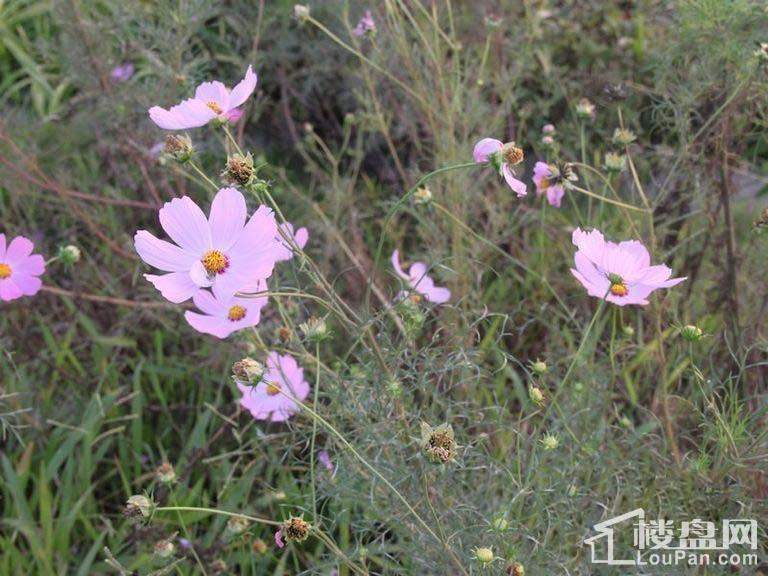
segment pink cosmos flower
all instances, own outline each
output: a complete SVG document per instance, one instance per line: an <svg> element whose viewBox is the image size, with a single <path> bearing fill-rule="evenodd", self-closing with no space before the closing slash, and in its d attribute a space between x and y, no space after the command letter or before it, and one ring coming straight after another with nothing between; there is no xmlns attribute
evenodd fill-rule
<svg viewBox="0 0 768 576"><path fill-rule="evenodd" d="M193 297L193 302L204 314L190 311L185 312L185 319L197 331L215 336L221 339L228 337L233 332L258 325L260 318L261 309L267 304L268 296L263 296L247 298L239 297L229 294L222 294L214 287L213 293L206 290L198 290ZM261 280L257 286L257 291L266 291L267 287L265 280Z"/></svg>
<svg viewBox="0 0 768 576"><path fill-rule="evenodd" d="M376 31L376 26L370 10L366 10L364 16L360 19L358 23L352 32L355 36L362 37L367 33Z"/></svg>
<svg viewBox="0 0 768 576"><path fill-rule="evenodd" d="M188 197L176 198L165 204L159 212L161 225L176 245L157 238L146 230L137 231L134 240L136 251L146 263L168 273L161 275L145 274L146 278L171 302L180 303L195 295L200 288L214 287L218 298L232 295L244 287L270 276L281 247L276 239L277 225L271 209L261 205L246 224L247 210L244 196L234 188L222 188L215 196L207 219L197 204Z"/></svg>
<svg viewBox="0 0 768 576"><path fill-rule="evenodd" d="M414 262L407 273L404 272L400 264L398 250L394 250L391 257L391 261L397 275L408 283L412 290L424 296L427 300L436 304L442 304L448 301L451 297L451 293L449 289L435 286L433 279L427 275L427 265L421 262ZM403 296L403 292L398 296Z"/></svg>
<svg viewBox="0 0 768 576"><path fill-rule="evenodd" d="M230 91L224 84L218 81L201 83L196 89L194 97L183 101L167 110L158 106L149 109L150 118L158 127L169 130L181 130L203 126L215 119L222 121L236 122L242 115L242 111L239 107L247 100L254 91L257 81L257 76L249 65L243 80Z"/></svg>
<svg viewBox="0 0 768 576"><path fill-rule="evenodd" d="M255 419L276 422L285 421L300 408L294 399L301 401L308 396L310 387L304 378L303 371L294 358L288 355L280 355L276 352L269 352L266 363L265 377L255 387L236 383L243 396L240 401L240 405L249 411Z"/></svg>
<svg viewBox="0 0 768 576"><path fill-rule="evenodd" d="M620 306L632 304L644 305L648 303L647 297L656 289L673 287L687 278L671 278L672 270L664 265L651 265L649 251L638 241L625 241L618 244L604 240L603 234L596 230L585 232L578 228L573 232L572 241L579 248L575 254L575 269L571 269L572 273L587 290L590 296L601 298Z"/></svg>
<svg viewBox="0 0 768 576"><path fill-rule="evenodd" d="M477 142L474 148L473 153L474 161L479 164L485 164L489 163L500 172L508 185L519 197L523 197L527 195L527 189L526 184L516 178L512 167L521 163L524 157L523 150L516 146L514 142L504 144L500 141L492 138L484 138Z"/></svg>
<svg viewBox="0 0 768 576"><path fill-rule="evenodd" d="M35 245L28 238L21 236L15 237L7 247L5 234L0 233L0 301L10 301L25 296L32 296L40 290L42 283L39 277L45 272L45 263L42 255L32 254Z"/></svg>
<svg viewBox="0 0 768 576"><path fill-rule="evenodd" d="M278 255L276 261L286 261L291 259L294 254L293 249L290 244L283 235L293 239L293 241L302 251L308 240L308 230L304 227L300 228L294 232L294 226L289 222L285 222L279 226L283 234L278 233L276 238L279 243Z"/></svg>
<svg viewBox="0 0 768 576"><path fill-rule="evenodd" d="M124 82L129 80L133 76L135 69L133 63L124 63L124 64L114 67L110 73L110 77L115 81L120 82Z"/></svg>
<svg viewBox="0 0 768 576"><path fill-rule="evenodd" d="M535 165L534 170L533 180L536 186L537 195L546 194L549 205L560 208L562 199L565 193L564 187L556 180L556 176L547 163L538 161Z"/></svg>

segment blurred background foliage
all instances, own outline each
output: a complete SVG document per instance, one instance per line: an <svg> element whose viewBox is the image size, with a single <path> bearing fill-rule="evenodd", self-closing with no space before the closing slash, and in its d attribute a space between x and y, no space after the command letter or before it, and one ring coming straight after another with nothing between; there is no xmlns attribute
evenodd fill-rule
<svg viewBox="0 0 768 576"><path fill-rule="evenodd" d="M228 530L226 518L196 513L166 514L144 527L121 517L126 497L146 491L165 505L213 507L279 519L311 508L308 476L310 419L300 414L287 425L258 425L237 409L231 362L261 347L248 337L219 342L193 332L144 280L131 240L136 228L157 229L157 207L185 193L206 205L209 193L157 154L163 135L146 117L149 106L176 103L203 80L217 78L232 86L252 63L260 83L234 133L267 167L264 173L289 220L311 229L308 249L346 300L369 315L391 375L335 325L335 338L322 347L321 412L390 479L471 570L473 546L491 546L500 558L488 571L503 574L509 561L521 561L530 574L593 574L582 542L595 522L639 506L669 518L766 518L766 241L761 229L767 226L766 64L758 54L768 28L765 2L741 0L452 2L448 0L325 1L312 3L312 21L298 22L289 1L0 1L0 214L6 235L27 234L48 257L66 243L80 246L84 258L72 267L51 263L45 283L63 291L3 305L0 321L0 508L0 571L4 574L117 574L104 560L104 545L126 569L148 574L169 565L178 574L347 574L319 540L277 551L269 528L252 524L244 534ZM317 439L337 464L336 475L318 480L323 525L345 554L377 574L447 574L455 570L443 548L420 529L382 485L324 433ZM638 237L687 281L643 309L613 309L601 317L572 384L561 396L562 413L542 416L528 398L529 385L555 392L596 305L568 273L572 259L571 230L594 225L613 239ZM493 174L454 171L429 182L436 206L407 205L385 229L385 214L425 171L470 160L472 144L484 135L516 141L526 149L526 180L536 160L557 158L597 168L576 170L585 189L651 210L653 217L637 216L586 196L571 194L559 211L530 196L519 202ZM382 232L386 254L399 247L411 260L427 260L455 295L452 306L429 316L416 338L403 339L364 290ZM298 335L280 340L279 331L321 311L292 300L269 309L258 331L263 342L297 355L314 379L313 360ZM418 431L420 421L452 423L461 449L458 465L436 469L419 458ZM211 176L223 169L222 136L210 128L192 132L198 156ZM379 31L366 39L349 34L365 9L372 9ZM177 533L177 563L153 556L153 545ZM621 173L602 177L607 152L629 153L629 163ZM168 489L152 473L165 460L174 464L178 480ZM399 289L384 263L375 278L387 298ZM707 336L691 346L678 336L682 325L697 324ZM580 118L575 110L583 97L596 104L594 120ZM638 136L626 149L612 140L621 126ZM556 125L555 149L542 145L542 126ZM112 70L129 63L135 70L128 80L113 79ZM542 449L545 432L560 436L557 449ZM295 285L301 269L280 276L280 284ZM547 374L531 373L536 359L547 361Z"/></svg>

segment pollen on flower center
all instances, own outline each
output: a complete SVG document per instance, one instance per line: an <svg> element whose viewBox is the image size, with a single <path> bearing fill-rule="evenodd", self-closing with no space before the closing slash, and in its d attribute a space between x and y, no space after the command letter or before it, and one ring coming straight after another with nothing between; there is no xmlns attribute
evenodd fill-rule
<svg viewBox="0 0 768 576"><path fill-rule="evenodd" d="M219 104L213 101L211 101L206 103L207 107L212 110L212 111L218 115L222 113L223 111Z"/></svg>
<svg viewBox="0 0 768 576"><path fill-rule="evenodd" d="M243 306L237 305L233 305L229 310L228 315L228 319L233 322L241 320L246 316L246 310Z"/></svg>
<svg viewBox="0 0 768 576"><path fill-rule="evenodd" d="M211 250L205 253L201 261L206 271L209 275L216 274L221 274L229 267L229 260L225 254L218 250Z"/></svg>
<svg viewBox="0 0 768 576"><path fill-rule="evenodd" d="M628 295L628 288L625 283L619 283L611 284L610 289L611 294L621 297Z"/></svg>
<svg viewBox="0 0 768 576"><path fill-rule="evenodd" d="M10 277L12 273L12 271L9 265L4 263L0 263L0 280L5 279Z"/></svg>
<svg viewBox="0 0 768 576"><path fill-rule="evenodd" d="M281 392L281 388L277 382L270 382L267 384L266 391L267 395L271 396L275 396Z"/></svg>

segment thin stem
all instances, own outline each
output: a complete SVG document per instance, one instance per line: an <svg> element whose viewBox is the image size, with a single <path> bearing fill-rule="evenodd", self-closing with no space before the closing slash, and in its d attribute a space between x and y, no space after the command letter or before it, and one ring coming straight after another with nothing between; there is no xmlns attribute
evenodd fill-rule
<svg viewBox="0 0 768 576"><path fill-rule="evenodd" d="M572 184L571 189L588 196L610 204L612 204L623 208L629 210L637 211L643 213L648 213L650 209L642 208L616 200L602 196L590 191Z"/></svg>
<svg viewBox="0 0 768 576"><path fill-rule="evenodd" d="M189 160L187 163L207 184L211 186L214 191L217 191L220 187L208 177L202 170L193 160Z"/></svg>
<svg viewBox="0 0 768 576"><path fill-rule="evenodd" d="M317 420L313 418L313 424L310 448L310 466L313 515L315 524L319 523L317 508L316 479L316 459L315 448L317 432ZM320 345L317 341L315 346L316 368L316 373L315 384L313 394L313 410L317 413L318 399L318 395L320 379Z"/></svg>
<svg viewBox="0 0 768 576"><path fill-rule="evenodd" d="M167 507L157 507L152 510L155 512L170 512L174 511L179 512L203 512L230 517L242 518L257 523L275 526L281 526L282 522L267 519L248 515L240 513L231 512L217 509L201 507L173 506L169 506Z"/></svg>

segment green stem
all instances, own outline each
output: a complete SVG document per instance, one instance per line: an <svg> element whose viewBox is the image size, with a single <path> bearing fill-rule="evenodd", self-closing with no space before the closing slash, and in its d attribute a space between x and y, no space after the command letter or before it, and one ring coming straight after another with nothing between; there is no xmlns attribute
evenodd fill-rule
<svg viewBox="0 0 768 576"><path fill-rule="evenodd" d="M314 524L319 524L317 508L316 479L316 459L315 448L317 432L317 420L313 418L313 424L310 448L310 463L311 483L313 514ZM317 341L315 346L316 368L316 373L315 384L313 394L313 410L317 413L318 399L318 395L320 379L320 345Z"/></svg>

